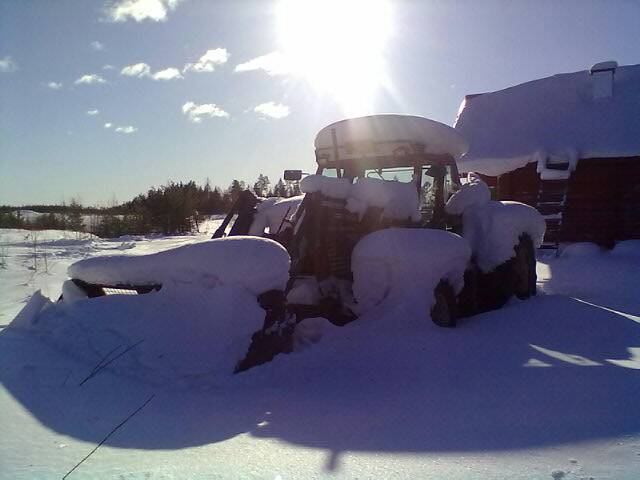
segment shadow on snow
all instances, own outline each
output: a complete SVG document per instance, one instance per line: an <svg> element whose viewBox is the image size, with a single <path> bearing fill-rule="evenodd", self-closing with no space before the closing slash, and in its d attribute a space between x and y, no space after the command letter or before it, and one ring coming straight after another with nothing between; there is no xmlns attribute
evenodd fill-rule
<svg viewBox="0 0 640 480"><path fill-rule="evenodd" d="M608 438L640 432L637 399L640 395L640 359L630 359L629 348L640 346L640 325L613 312L563 296L542 296L467 320L452 331L425 326L424 336L414 335L399 342L400 335L372 342L357 331L365 331L364 318L321 339L321 344L342 337L341 341L278 358L274 362L237 376L228 385L198 393L162 391L105 373L79 387L68 378L78 379L87 370L27 337L7 330L0 334L0 382L21 404L45 426L59 433L96 443L156 390L155 400L106 443L117 448L174 449L220 442L242 433L330 451L431 452L506 450ZM356 356L347 346L362 350Z"/></svg>

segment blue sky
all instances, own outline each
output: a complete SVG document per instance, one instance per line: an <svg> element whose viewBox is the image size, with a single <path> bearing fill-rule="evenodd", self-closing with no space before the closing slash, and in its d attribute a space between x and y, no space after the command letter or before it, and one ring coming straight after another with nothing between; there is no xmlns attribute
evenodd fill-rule
<svg viewBox="0 0 640 480"><path fill-rule="evenodd" d="M390 112L417 114L452 124L463 95L494 90L556 73L582 70L599 61L614 59L621 64L640 64L640 1L415 1L355 0L352 6L326 0L322 9L291 0L271 1L141 0L96 1L82 0L5 0L0 3L0 204L55 203L77 197L85 204L105 204L115 196L120 202L167 181L211 178L212 183L225 187L234 177L252 182L262 171L275 182L284 168L314 169L313 140L316 132L325 125L350 115Z"/></svg>

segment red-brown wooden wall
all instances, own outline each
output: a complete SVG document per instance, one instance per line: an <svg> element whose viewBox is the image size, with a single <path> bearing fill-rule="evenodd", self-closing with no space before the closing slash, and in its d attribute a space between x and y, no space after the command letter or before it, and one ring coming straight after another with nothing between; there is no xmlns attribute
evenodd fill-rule
<svg viewBox="0 0 640 480"><path fill-rule="evenodd" d="M628 157L624 158L581 159L569 180L566 206L564 211L562 233L559 240L569 242L588 241L611 247L615 241L630 239L640 239L640 157ZM536 164L532 163L524 167L500 176L497 182L497 198L501 200L514 200L536 206L539 187L541 181L536 171Z"/></svg>

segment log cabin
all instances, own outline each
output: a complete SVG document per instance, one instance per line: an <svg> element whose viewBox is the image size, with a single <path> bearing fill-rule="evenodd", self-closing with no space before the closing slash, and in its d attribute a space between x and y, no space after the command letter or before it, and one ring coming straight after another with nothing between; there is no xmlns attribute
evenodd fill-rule
<svg viewBox="0 0 640 480"><path fill-rule="evenodd" d="M557 75L532 81L494 92L466 96L460 108L455 126L469 141L470 150L459 162L460 172L478 172L491 186L497 199L519 201L534 206L546 217L547 225L544 247L556 248L563 242L592 242L611 248L617 240L640 239L640 65L618 66L615 61L598 63L588 70Z"/></svg>

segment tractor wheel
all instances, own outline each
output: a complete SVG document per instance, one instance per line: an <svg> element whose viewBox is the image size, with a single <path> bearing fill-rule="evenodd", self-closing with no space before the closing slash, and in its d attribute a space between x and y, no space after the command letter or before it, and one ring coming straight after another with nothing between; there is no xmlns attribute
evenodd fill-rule
<svg viewBox="0 0 640 480"><path fill-rule="evenodd" d="M526 299L536 294L536 286L537 280L535 250L531 238L524 233L520 238L519 244L514 247L516 254L513 259L512 268L513 294L520 299Z"/></svg>
<svg viewBox="0 0 640 480"><path fill-rule="evenodd" d="M434 292L435 302L431 310L431 320L437 325L443 327L455 327L458 316L458 310L456 302L456 296L454 291L450 284L445 280L441 280Z"/></svg>

